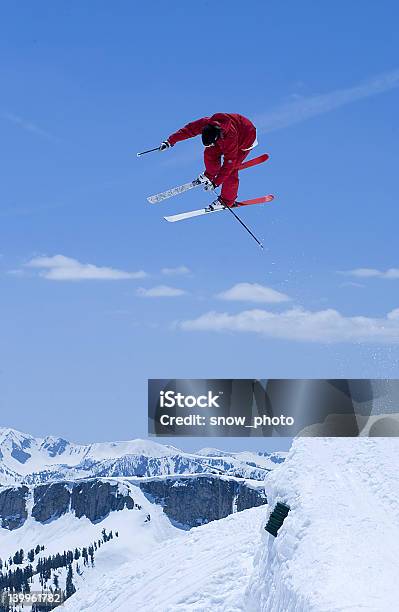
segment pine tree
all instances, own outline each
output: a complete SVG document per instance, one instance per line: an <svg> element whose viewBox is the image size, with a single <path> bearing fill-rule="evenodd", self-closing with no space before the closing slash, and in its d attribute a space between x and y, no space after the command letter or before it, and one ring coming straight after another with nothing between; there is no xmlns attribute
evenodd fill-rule
<svg viewBox="0 0 399 612"><path fill-rule="evenodd" d="M15 553L13 557L13 563L16 565L22 564L23 562L24 557L24 553L23 549L21 549Z"/></svg>
<svg viewBox="0 0 399 612"><path fill-rule="evenodd" d="M88 563L88 552L86 547L85 546L82 550L82 556L84 560L84 565L87 565Z"/></svg>
<svg viewBox="0 0 399 612"><path fill-rule="evenodd" d="M76 589L74 585L72 580L73 576L72 565L68 565L68 571L66 581L66 598L68 598L73 595L76 591Z"/></svg>

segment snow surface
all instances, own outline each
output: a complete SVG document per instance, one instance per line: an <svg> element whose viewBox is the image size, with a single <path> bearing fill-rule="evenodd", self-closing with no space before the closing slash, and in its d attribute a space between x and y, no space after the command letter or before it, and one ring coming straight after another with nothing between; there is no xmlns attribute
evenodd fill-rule
<svg viewBox="0 0 399 612"><path fill-rule="evenodd" d="M208 612L214 610L230 612L245 610L243 599L245 589L253 568L253 552L260 538L260 527L265 514L264 508L253 508L181 533L181 537L163 541L150 552L143 554L134 564L129 563L105 573L101 571L87 572L78 592L65 603L61 610L85 612L108 612L113 609L122 612L182 612L197 611Z"/></svg>
<svg viewBox="0 0 399 612"><path fill-rule="evenodd" d="M295 441L286 461L267 477L265 487L270 506L251 509L185 532L181 537L163 541L140 557L134 565L127 563L108 574L88 573L78 592L65 605L65 610L88 612L108 610L150 612L194 611L199 612L382 612L398 610L399 594L398 567L399 549L399 474L397 467L399 440L389 438L369 439L306 439ZM276 539L263 529L269 515L277 501L286 502L291 509Z"/></svg>
<svg viewBox="0 0 399 612"><path fill-rule="evenodd" d="M392 438L365 439L361 438L316 438L296 440L286 460L279 469L269 475L266 481L266 492L269 503L268 516L278 500L287 503L291 509L276 538L262 530L262 539L255 562L255 570L247 590L246 609L256 612L383 612L399 610L399 477L398 464L399 440Z"/></svg>
<svg viewBox="0 0 399 612"><path fill-rule="evenodd" d="M89 545L101 538L101 533L104 527L107 533L113 530L114 538L103 544L95 553L95 567L84 566L82 559L73 562L73 583L78 590L86 585L90 578L100 577L100 583L94 588L101 590L101 576L113 573L126 566L136 567L139 559L145 554L157 549L160 543L166 539L179 538L182 532L171 525L161 507L150 503L139 489L127 483L120 483L121 488L131 488L135 502L142 506L141 510L137 509L112 512L98 524L94 524L85 517L78 519L70 512L46 524L39 523L30 516L22 527L13 531L0 528L0 557L4 560L22 548L26 552L40 544L45 546L44 550L37 555L33 564L35 568L39 558L53 555ZM60 587L65 588L67 568L61 568L54 572L58 575ZM38 575L35 575L30 590L41 591ZM26 612L31 610L31 606L24 606ZM146 520L149 513L151 517L150 522ZM78 564L81 576L76 572ZM77 612L80 607L72 607ZM116 531L119 535L115 536Z"/></svg>
<svg viewBox="0 0 399 612"><path fill-rule="evenodd" d="M145 496L139 488L125 482L120 484L125 488L129 487L135 503L142 506L142 510L128 509L112 512L99 523L94 524L86 517L77 518L73 512L69 512L54 520L44 524L37 521L30 514L23 526L16 530L0 529L0 557L5 559L21 548L26 551L39 545L45 545L45 550L39 556L47 556L62 552L66 550L87 546L94 540L99 538L104 527L108 531L119 531L120 538L108 542L96 554L96 558L100 553L113 551L114 565L118 565L134 558L145 550L152 549L160 543L164 538L178 537L181 532L172 526L160 505L152 504ZM147 514L151 514L151 522L145 522Z"/></svg>

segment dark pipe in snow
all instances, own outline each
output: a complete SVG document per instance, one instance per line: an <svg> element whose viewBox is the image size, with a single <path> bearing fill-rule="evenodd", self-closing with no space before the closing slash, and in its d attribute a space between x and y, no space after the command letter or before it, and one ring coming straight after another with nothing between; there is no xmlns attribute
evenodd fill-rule
<svg viewBox="0 0 399 612"><path fill-rule="evenodd" d="M276 506L271 513L268 521L265 527L266 531L275 537L277 537L278 531L282 525L290 510L290 507L286 504L281 502L277 502Z"/></svg>

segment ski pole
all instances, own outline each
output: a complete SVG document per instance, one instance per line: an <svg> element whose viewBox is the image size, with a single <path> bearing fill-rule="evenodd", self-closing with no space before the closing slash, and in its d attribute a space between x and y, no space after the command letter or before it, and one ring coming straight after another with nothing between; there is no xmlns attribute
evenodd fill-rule
<svg viewBox="0 0 399 612"><path fill-rule="evenodd" d="M252 237L263 250L263 245L258 239L247 226L240 218L231 208L231 207L225 205L225 209L226 207L233 215Z"/></svg>
<svg viewBox="0 0 399 612"><path fill-rule="evenodd" d="M158 151L160 150L160 147L157 147L155 148L141 152L137 153L137 157L138 157L151 152Z"/></svg>

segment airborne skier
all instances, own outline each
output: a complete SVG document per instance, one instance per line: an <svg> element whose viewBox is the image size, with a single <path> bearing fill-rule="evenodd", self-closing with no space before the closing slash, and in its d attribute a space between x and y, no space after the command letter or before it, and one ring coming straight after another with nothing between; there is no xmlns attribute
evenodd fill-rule
<svg viewBox="0 0 399 612"><path fill-rule="evenodd" d="M216 187L221 186L221 194L213 204L231 207L236 203L239 184L238 168L250 151L257 145L256 129L250 120L240 114L226 113L217 113L209 117L205 117L189 123L182 128L172 134L160 145L159 150L165 151L179 142L201 134L204 147L204 158L205 170L197 179L207 191L213 191Z"/></svg>
<svg viewBox="0 0 399 612"><path fill-rule="evenodd" d="M201 185L208 191L212 191L217 187L221 186L221 195L209 205L204 208L164 217L169 222L179 221L224 210L228 210L262 248L262 244L249 228L232 209L234 208L271 202L275 197L271 194L242 201L236 201L239 184L239 171L262 164L269 159L269 155L265 153L249 160L244 161L248 154L257 144L256 129L250 120L243 116L238 114L217 113L209 117L205 117L189 123L171 135L157 147L136 153L138 157L157 151L165 151L179 142L201 134L203 143L205 147L204 154L205 171L197 178L189 182L147 197L149 204L156 204Z"/></svg>

